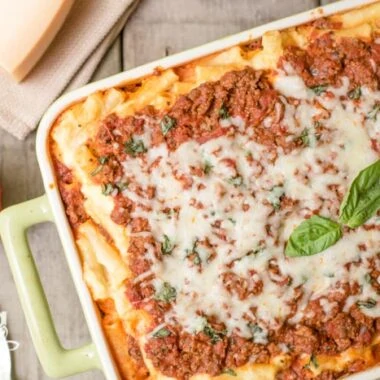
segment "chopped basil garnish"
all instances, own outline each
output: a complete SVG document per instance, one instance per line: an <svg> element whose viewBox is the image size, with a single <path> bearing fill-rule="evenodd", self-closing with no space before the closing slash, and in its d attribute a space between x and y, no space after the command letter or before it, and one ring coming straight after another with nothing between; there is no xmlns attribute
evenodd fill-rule
<svg viewBox="0 0 380 380"><path fill-rule="evenodd" d="M327 87L327 85L317 85L319 86L310 87L313 92L317 95L319 96L320 95L326 91Z"/></svg>
<svg viewBox="0 0 380 380"><path fill-rule="evenodd" d="M371 298L366 299L368 300L362 301L357 301L356 304L359 308L364 308L371 309L375 307L376 307L377 303L376 300L375 300Z"/></svg>
<svg viewBox="0 0 380 380"><path fill-rule="evenodd" d="M227 180L227 182L235 186L241 186L243 182L243 178L239 175L234 176L236 177L232 177Z"/></svg>
<svg viewBox="0 0 380 380"><path fill-rule="evenodd" d="M207 175L210 173L213 167L209 161L205 161L203 168L203 172Z"/></svg>
<svg viewBox="0 0 380 380"><path fill-rule="evenodd" d="M163 255L167 255L171 254L174 248L174 246L171 242L169 238L165 233L164 235L164 239L162 243L161 244L161 251Z"/></svg>
<svg viewBox="0 0 380 380"><path fill-rule="evenodd" d="M378 103L376 104L375 104L372 110L367 114L366 118L372 120L377 120L377 115L380 110L380 104Z"/></svg>
<svg viewBox="0 0 380 380"><path fill-rule="evenodd" d="M100 156L98 159L99 163L102 165L106 164L108 162L109 158L108 156Z"/></svg>
<svg viewBox="0 0 380 380"><path fill-rule="evenodd" d="M102 168L103 170L103 165L99 165L90 173L92 177L93 176L94 176L100 172L101 172Z"/></svg>
<svg viewBox="0 0 380 380"><path fill-rule="evenodd" d="M212 345L220 341L227 333L228 332L224 330L222 331L218 331L214 329L207 323L204 328L203 331L207 336L211 338Z"/></svg>
<svg viewBox="0 0 380 380"><path fill-rule="evenodd" d="M234 225L236 225L236 220L231 217L229 217L228 220Z"/></svg>
<svg viewBox="0 0 380 380"><path fill-rule="evenodd" d="M256 247L257 248L251 250L247 252L246 256L252 255L256 255L263 251L265 248L265 244L261 243Z"/></svg>
<svg viewBox="0 0 380 380"><path fill-rule="evenodd" d="M350 188L343 201L340 210L340 214L339 221L351 228L357 227L363 224L376 213L380 206L380 159L373 164L362 170L354 180L351 185Z"/></svg>
<svg viewBox="0 0 380 380"><path fill-rule="evenodd" d="M133 136L129 141L125 143L125 146L124 151L128 154L134 157L135 157L137 153L143 153L147 152L147 150L142 140L134 140Z"/></svg>
<svg viewBox="0 0 380 380"><path fill-rule="evenodd" d="M169 336L171 334L169 330L165 328L162 328L160 329L153 334L153 337L156 338L163 338Z"/></svg>
<svg viewBox="0 0 380 380"><path fill-rule="evenodd" d="M307 128L305 128L302 132L298 139L301 140L302 144L306 146L313 147L315 147L318 140L319 140L320 136L316 134L311 130Z"/></svg>
<svg viewBox="0 0 380 380"><path fill-rule="evenodd" d="M364 277L364 278L366 282L366 283L371 284L372 282L372 278L370 274L371 273L366 273Z"/></svg>
<svg viewBox="0 0 380 380"><path fill-rule="evenodd" d="M267 339L267 334L258 324L254 323L250 323L249 322L248 327L250 330L252 336L252 340L257 343L262 343L266 341Z"/></svg>
<svg viewBox="0 0 380 380"><path fill-rule="evenodd" d="M261 243L257 246L257 247L246 252L245 255L242 256L234 260L235 261L239 261L243 259L244 257L251 256L255 256L260 253L265 249L265 245Z"/></svg>
<svg viewBox="0 0 380 380"><path fill-rule="evenodd" d="M310 357L310 360L308 366L312 365L315 367L313 368L318 368L319 366L319 364L315 355L313 353Z"/></svg>
<svg viewBox="0 0 380 380"><path fill-rule="evenodd" d="M198 251L197 252L198 239L196 239L193 244L193 246L190 250L186 250L187 252L187 253L186 257L190 259L195 265L200 265L202 262L201 258Z"/></svg>
<svg viewBox="0 0 380 380"><path fill-rule="evenodd" d="M100 156L99 158L98 156L98 161L100 165L99 165L91 172L91 176L95 176L97 174L102 170L104 165L108 162L109 158L110 157L104 156Z"/></svg>
<svg viewBox="0 0 380 380"><path fill-rule="evenodd" d="M224 103L221 108L219 110L219 115L221 119L226 119L230 117L228 109L226 105Z"/></svg>
<svg viewBox="0 0 380 380"><path fill-rule="evenodd" d="M305 128L302 132L300 136L299 137L300 140L302 141L303 145L309 146L310 141L309 136L309 132L307 128Z"/></svg>
<svg viewBox="0 0 380 380"><path fill-rule="evenodd" d="M193 260L193 262L195 265L199 265L203 262L202 261L200 257L198 252L195 252L193 253L195 256Z"/></svg>
<svg viewBox="0 0 380 380"><path fill-rule="evenodd" d="M230 368L226 368L224 369L223 369L222 373L225 374L232 376L237 376L237 373L233 370Z"/></svg>
<svg viewBox="0 0 380 380"><path fill-rule="evenodd" d="M362 94L361 87L357 87L352 90L350 92L349 90L348 97L353 100L358 100L361 96Z"/></svg>
<svg viewBox="0 0 380 380"><path fill-rule="evenodd" d="M128 187L128 182L124 182L120 181L119 182L115 182L117 183L115 184L118 190L121 192L127 189Z"/></svg>
<svg viewBox="0 0 380 380"><path fill-rule="evenodd" d="M171 286L168 282L164 282L161 288L155 295L155 300L168 303L174 300L175 300L177 293L175 288Z"/></svg>
<svg viewBox="0 0 380 380"><path fill-rule="evenodd" d="M106 183L101 185L102 193L102 194L107 196L111 194L113 191L115 189L113 184L111 183Z"/></svg>
<svg viewBox="0 0 380 380"><path fill-rule="evenodd" d="M301 277L301 281L304 285L309 279L306 275L302 275Z"/></svg>
<svg viewBox="0 0 380 380"><path fill-rule="evenodd" d="M301 140L302 144L306 146L311 146L309 147L314 148L316 145L321 136L317 134L308 128L305 128L297 139ZM316 128L318 123L318 122L316 122L315 125Z"/></svg>
<svg viewBox="0 0 380 380"><path fill-rule="evenodd" d="M264 330L259 326L259 325L251 323L249 323L248 326L251 331L253 338L255 334L260 333Z"/></svg>
<svg viewBox="0 0 380 380"><path fill-rule="evenodd" d="M292 232L286 246L285 254L290 257L307 256L316 254L323 251L335 243L341 238L342 234L341 226L337 223L314 214L311 218L304 221Z"/></svg>
<svg viewBox="0 0 380 380"><path fill-rule="evenodd" d="M173 118L168 115L165 115L161 121L160 124L161 130L164 136L173 128L175 127L177 123L176 119Z"/></svg>
<svg viewBox="0 0 380 380"><path fill-rule="evenodd" d="M274 186L271 190L267 198L268 200L272 205L275 210L279 210L281 205L281 199L285 193L284 187L282 186Z"/></svg>

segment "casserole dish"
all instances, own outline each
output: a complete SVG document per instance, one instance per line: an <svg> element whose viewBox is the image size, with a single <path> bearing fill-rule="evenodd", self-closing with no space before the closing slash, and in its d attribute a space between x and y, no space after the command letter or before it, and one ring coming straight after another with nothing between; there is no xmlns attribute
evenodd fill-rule
<svg viewBox="0 0 380 380"><path fill-rule="evenodd" d="M90 294L82 277L81 264L60 197L51 159L47 147L51 127L66 109L94 92L114 87L122 87L135 80L153 73L158 66L161 70L181 64L257 38L267 31L278 30L310 21L317 17L348 9L368 2L349 1L309 12L242 33L153 63L87 86L63 97L53 104L42 120L38 134L37 152L46 190L46 196L9 209L1 214L1 233L24 308L35 345L41 361L48 374L55 376L62 376L95 367L102 368L107 378L113 379L118 377L116 368L106 344L99 322L100 316L91 299ZM53 220L57 223L59 232L78 293L82 303L94 344L75 350L67 351L62 349L57 339L48 309L28 247L22 235L28 226L45 220ZM375 378L376 368L366 371L367 378ZM226 375L231 375L231 371Z"/></svg>

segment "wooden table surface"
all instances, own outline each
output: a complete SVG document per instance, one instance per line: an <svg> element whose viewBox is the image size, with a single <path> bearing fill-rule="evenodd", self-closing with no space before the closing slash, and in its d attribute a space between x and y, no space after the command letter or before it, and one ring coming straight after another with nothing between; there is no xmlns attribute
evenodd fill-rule
<svg viewBox="0 0 380 380"><path fill-rule="evenodd" d="M209 41L315 7L329 1L307 0L141 0L141 4L129 20L126 27L109 51L94 75L93 81L118 72ZM66 347L75 347L88 341L89 336L79 302L71 280L54 224L43 224L30 229L29 240L37 263L60 338ZM0 129L0 181L3 187L3 195L4 207L42 195L44 191L35 153L35 132L24 141L18 141ZM13 281L0 242L0 309L8 312L10 338L20 342L20 347L13 355L14 379L23 380L47 379L37 359L18 299ZM104 378L100 371L73 376L72 379L90 379L95 380Z"/></svg>

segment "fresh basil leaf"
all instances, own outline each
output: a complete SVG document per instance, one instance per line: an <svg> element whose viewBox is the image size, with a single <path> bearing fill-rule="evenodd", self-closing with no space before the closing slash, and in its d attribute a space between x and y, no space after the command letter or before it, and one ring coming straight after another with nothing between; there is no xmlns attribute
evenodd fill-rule
<svg viewBox="0 0 380 380"><path fill-rule="evenodd" d="M224 103L221 108L219 110L219 115L221 119L226 119L230 117L228 109L226 105Z"/></svg>
<svg viewBox="0 0 380 380"><path fill-rule="evenodd" d="M232 376L235 376L236 378L237 374L237 373L233 370L230 368L226 368L224 369L223 369L222 373L225 374Z"/></svg>
<svg viewBox="0 0 380 380"><path fill-rule="evenodd" d="M362 170L353 181L348 192L345 197L341 205L339 221L351 228L357 227L363 224L376 213L380 206L380 159L373 164Z"/></svg>
<svg viewBox="0 0 380 380"><path fill-rule="evenodd" d="M164 239L162 243L161 244L161 251L163 255L167 255L171 254L174 248L174 246L171 242L169 238L165 233L164 235Z"/></svg>
<svg viewBox="0 0 380 380"><path fill-rule="evenodd" d="M327 87L327 85L320 85L316 86L310 87L313 92L317 95L319 96L320 95L326 91Z"/></svg>
<svg viewBox="0 0 380 380"><path fill-rule="evenodd" d="M361 97L362 91L361 92L361 87L357 87L355 88L348 93L348 97L353 100L357 100Z"/></svg>
<svg viewBox="0 0 380 380"><path fill-rule="evenodd" d="M161 130L164 136L173 128L175 127L177 123L176 119L173 118L168 115L165 115L161 121L160 124Z"/></svg>
<svg viewBox="0 0 380 380"><path fill-rule="evenodd" d="M339 224L329 219L315 215L304 221L292 232L286 246L285 254L290 257L307 256L316 254L323 251L337 242L341 238L342 234L341 228Z"/></svg>
<svg viewBox="0 0 380 380"><path fill-rule="evenodd" d="M362 301L357 301L356 304L359 308L362 308L371 309L375 307L376 307L377 304L376 300L375 300L371 298L366 299L368 300Z"/></svg>
<svg viewBox="0 0 380 380"><path fill-rule="evenodd" d="M164 282L160 290L154 295L155 300L168 303L176 299L177 294L176 289L177 288L172 287L168 282Z"/></svg>
<svg viewBox="0 0 380 380"><path fill-rule="evenodd" d="M153 334L153 337L156 338L163 338L168 336L172 334L170 332L169 330L165 328L162 328L160 329Z"/></svg>
<svg viewBox="0 0 380 380"><path fill-rule="evenodd" d="M125 146L124 151L128 154L134 157L135 157L137 153L143 153L147 152L147 150L142 140L134 140L133 136L129 141L125 143Z"/></svg>

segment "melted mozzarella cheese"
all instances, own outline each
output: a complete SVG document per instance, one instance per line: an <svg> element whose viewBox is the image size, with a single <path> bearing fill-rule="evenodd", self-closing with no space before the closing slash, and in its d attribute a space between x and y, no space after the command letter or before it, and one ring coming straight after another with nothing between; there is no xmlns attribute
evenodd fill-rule
<svg viewBox="0 0 380 380"><path fill-rule="evenodd" d="M344 78L342 87L327 89L334 97L317 96L306 88L301 77L280 75L275 82L276 89L285 95L299 98L297 106L282 98L285 109L283 124L289 134L297 137L306 129L309 134L309 145L286 153L279 147L275 159L267 147L252 141L249 125L244 135L244 124L240 118L231 118L223 122L225 127L235 126L235 137L222 136L202 144L192 141L184 143L175 152L169 152L164 144L149 149L145 157L125 161L125 176L132 178L144 189L151 185L156 189L154 200L145 199L129 188L122 193L137 203L133 216L148 219L153 237L160 242L167 236L175 249L161 261L155 257L152 246L146 245L146 254L153 263L149 273L155 273L154 286L159 290L165 281L176 289L176 300L166 316L166 323L179 322L189 333L201 330L205 320L199 314L213 315L226 325L227 330L248 337L252 335L247 320L256 321L263 329L279 327L289 316L297 287L302 286L303 293L299 301L297 311L290 321L296 323L306 316L306 305L311 300L320 298L323 309L328 315L335 305L324 298L341 283L348 282L362 284L362 294L348 297L346 309L359 300L371 298L379 301L379 297L370 285L363 282L369 270L369 259L380 251L380 231L375 229L367 231L362 227L346 233L338 243L318 255L288 259L284 254L284 246L294 227L314 212L337 220L340 202L337 191L343 195L358 172L378 159L378 155L371 147L371 139L379 139L379 122L366 119L365 115L380 98L380 94L364 88L365 100L358 105L349 100L342 101L340 97L348 92L348 80ZM235 292L229 292L223 280L223 273L231 272L246 281L262 281L262 293L241 300ZM297 203L292 208L276 210L275 203L279 201L282 193ZM202 176L192 175L191 168L202 168L207 164L211 172ZM318 118L324 129L322 136L317 136L315 122ZM363 312L373 316L380 316L380 307ZM361 259L360 265L347 269L345 264ZM271 272L269 264L274 261L281 273ZM148 124L144 133L144 142L150 142ZM188 256L196 252L199 261L196 265ZM184 187L183 178L190 179L190 184ZM288 277L293 280L287 284L282 281ZM167 214L164 209L178 210ZM159 165L151 166L159 158ZM366 251L358 249L364 244Z"/></svg>
<svg viewBox="0 0 380 380"><path fill-rule="evenodd" d="M301 77L295 75L291 76L286 76L282 75L277 77L274 83L274 88L284 95L288 97L293 97L297 99L307 99L308 95L307 92L307 88L304 82Z"/></svg>

